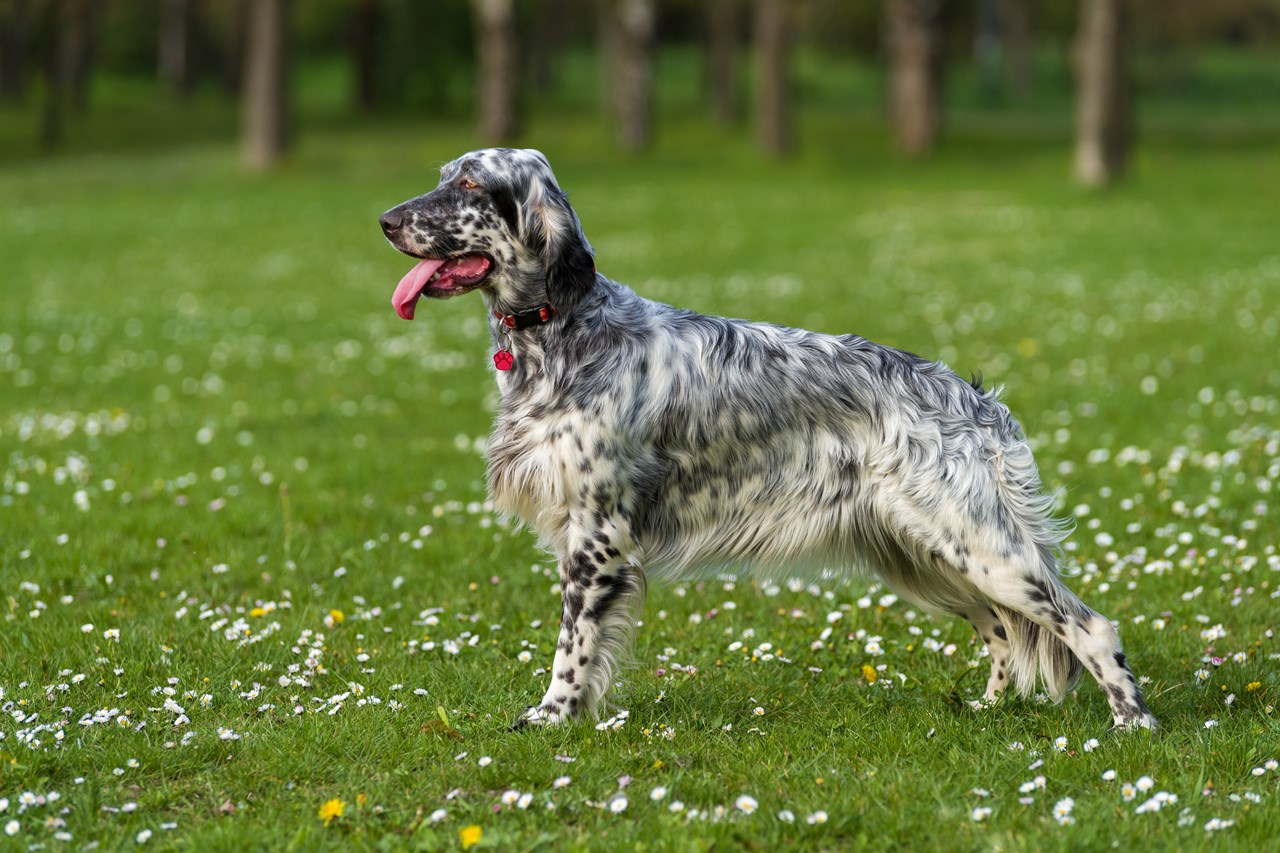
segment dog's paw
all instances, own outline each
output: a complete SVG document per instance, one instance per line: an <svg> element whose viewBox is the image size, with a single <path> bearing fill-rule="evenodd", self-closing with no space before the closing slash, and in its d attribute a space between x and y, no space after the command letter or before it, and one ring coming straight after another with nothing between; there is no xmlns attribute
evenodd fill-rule
<svg viewBox="0 0 1280 853"><path fill-rule="evenodd" d="M554 705L534 705L527 708L511 727L511 731L518 731L532 727L546 727L559 725L567 721L568 717L560 712Z"/></svg>
<svg viewBox="0 0 1280 853"><path fill-rule="evenodd" d="M1149 712L1134 716L1125 718L1118 717L1114 718L1114 724L1109 732L1130 732L1145 729L1154 734L1159 730L1159 723Z"/></svg>

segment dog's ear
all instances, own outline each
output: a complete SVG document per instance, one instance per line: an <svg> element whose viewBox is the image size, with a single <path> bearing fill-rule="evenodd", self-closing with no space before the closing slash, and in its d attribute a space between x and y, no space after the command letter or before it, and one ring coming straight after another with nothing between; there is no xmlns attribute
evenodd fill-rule
<svg viewBox="0 0 1280 853"><path fill-rule="evenodd" d="M595 283L595 269L593 251L586 239L576 215L569 203L567 195L555 184L554 179L535 174L529 181L529 190L521 207L521 236L526 246L541 258L546 275L547 290L553 304L561 306L573 303Z"/></svg>

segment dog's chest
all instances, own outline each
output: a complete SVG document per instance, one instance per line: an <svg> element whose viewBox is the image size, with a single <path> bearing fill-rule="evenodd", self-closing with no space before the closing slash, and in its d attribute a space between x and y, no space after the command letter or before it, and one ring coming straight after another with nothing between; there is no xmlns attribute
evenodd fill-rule
<svg viewBox="0 0 1280 853"><path fill-rule="evenodd" d="M496 505L503 512L517 517L545 535L554 535L569 519L570 507L586 504L593 486L603 477L607 477L610 460L599 456L608 430L575 411L549 411L545 405L523 404L504 407L496 420L487 451L489 488Z"/></svg>

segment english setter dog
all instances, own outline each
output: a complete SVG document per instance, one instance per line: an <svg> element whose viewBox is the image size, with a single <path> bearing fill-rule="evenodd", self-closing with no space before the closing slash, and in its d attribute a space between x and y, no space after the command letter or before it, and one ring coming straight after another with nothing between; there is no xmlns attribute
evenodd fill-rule
<svg viewBox="0 0 1280 853"><path fill-rule="evenodd" d="M616 659L628 646L649 575L671 578L733 563L758 571L871 570L906 601L967 619L989 648L991 667L983 702L994 702L1011 683L1024 696L1042 682L1050 698L1060 702L1086 666L1106 692L1116 728L1156 727L1109 621L1082 603L1059 579L1059 546L1067 530L1052 519L1027 440L1003 403L940 364L851 335L834 336L762 323L702 315L648 300L597 272L587 239L545 156L535 150L475 150L443 166L438 188L387 211L379 221L393 247L420 260L394 290L393 305L402 318L412 320L419 297L450 298L478 288L486 306L501 403L488 447L488 484L497 508L533 528L558 561L563 606L550 684L541 701L523 712L515 726L560 724L598 711L614 677Z"/></svg>

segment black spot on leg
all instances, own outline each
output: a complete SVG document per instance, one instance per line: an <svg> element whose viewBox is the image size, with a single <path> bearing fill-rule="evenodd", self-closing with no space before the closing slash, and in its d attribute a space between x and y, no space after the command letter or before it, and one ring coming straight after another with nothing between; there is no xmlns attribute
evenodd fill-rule
<svg viewBox="0 0 1280 853"><path fill-rule="evenodd" d="M575 680L575 670L571 668L559 673L558 677L569 684L573 684Z"/></svg>
<svg viewBox="0 0 1280 853"><path fill-rule="evenodd" d="M1128 670L1127 664L1125 656L1122 652L1116 652L1114 658L1116 663L1121 669Z"/></svg>
<svg viewBox="0 0 1280 853"><path fill-rule="evenodd" d="M578 664L582 666L586 666L589 662L589 657L585 655L581 655L578 660Z"/></svg>
<svg viewBox="0 0 1280 853"><path fill-rule="evenodd" d="M584 598L581 592L575 589L571 589L564 594L564 602L565 610L571 623L576 621L582 612L584 605Z"/></svg>
<svg viewBox="0 0 1280 853"><path fill-rule="evenodd" d="M599 598L586 613L586 617L597 622L612 609L615 603L627 592L628 586L627 579L622 575L602 575L597 578L596 585L604 589Z"/></svg>
<svg viewBox="0 0 1280 853"><path fill-rule="evenodd" d="M579 699L576 697L572 697L569 702L569 709L572 714L576 714L579 703Z"/></svg>
<svg viewBox="0 0 1280 853"><path fill-rule="evenodd" d="M1005 641L1008 639L1006 630L1002 624L996 624L993 630L996 636Z"/></svg>

